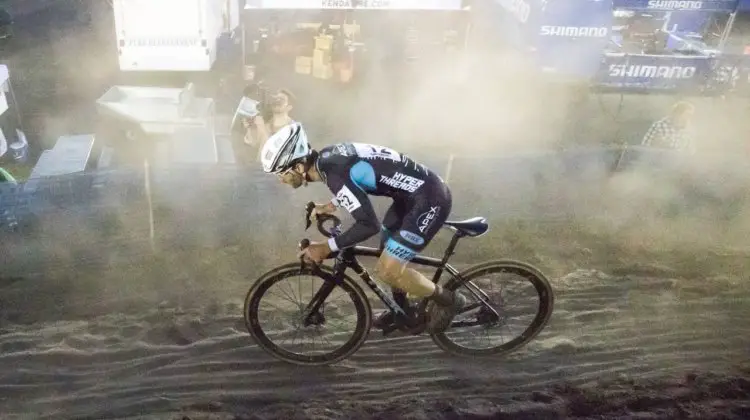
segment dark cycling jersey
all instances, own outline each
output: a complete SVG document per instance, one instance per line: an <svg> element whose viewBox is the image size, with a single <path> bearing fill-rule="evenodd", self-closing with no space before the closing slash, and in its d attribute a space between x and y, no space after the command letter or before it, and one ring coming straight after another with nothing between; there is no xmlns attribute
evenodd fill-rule
<svg viewBox="0 0 750 420"><path fill-rule="evenodd" d="M333 251L351 246L367 239L381 231L381 224L367 195L392 197L393 202L384 219L385 229L389 236L385 247L387 252L397 258L406 261L410 259L427 245L443 224L450 212L452 203L451 194L441 178L425 166L394 150L383 146L358 143L342 143L323 148L319 153L316 168L335 197L332 201L336 206L345 208L355 218L355 224L336 238L328 241Z"/></svg>

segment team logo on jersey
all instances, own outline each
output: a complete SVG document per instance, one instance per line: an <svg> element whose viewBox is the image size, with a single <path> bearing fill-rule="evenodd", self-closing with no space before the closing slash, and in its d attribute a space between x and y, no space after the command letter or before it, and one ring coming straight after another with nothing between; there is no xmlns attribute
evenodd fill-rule
<svg viewBox="0 0 750 420"><path fill-rule="evenodd" d="M386 147L361 143L352 143L356 153L359 157L366 159L381 159L390 160L398 162L402 160L401 154L392 149Z"/></svg>
<svg viewBox="0 0 750 420"><path fill-rule="evenodd" d="M381 175L380 182L391 187L414 193L423 185L425 181L415 178L411 176L396 172L392 177L388 177L384 175Z"/></svg>
<svg viewBox="0 0 750 420"><path fill-rule="evenodd" d="M336 146L335 147L335 153L342 156L346 157L349 156L348 152L345 145L341 144Z"/></svg>
<svg viewBox="0 0 750 420"><path fill-rule="evenodd" d="M425 233L429 228L432 224L438 215L440 211L440 206L432 206L428 212L423 213L417 218L417 222L418 228L421 233Z"/></svg>
<svg viewBox="0 0 750 420"><path fill-rule="evenodd" d="M420 236L412 232L404 230L401 230L399 233L401 237L402 237L407 241L413 244L418 246L424 244L425 240Z"/></svg>

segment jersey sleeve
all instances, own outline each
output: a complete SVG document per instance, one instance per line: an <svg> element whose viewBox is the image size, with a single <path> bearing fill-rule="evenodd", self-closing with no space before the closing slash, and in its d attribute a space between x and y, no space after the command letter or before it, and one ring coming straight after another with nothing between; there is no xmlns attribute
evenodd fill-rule
<svg viewBox="0 0 750 420"><path fill-rule="evenodd" d="M379 233L381 228L380 223L368 195L362 187L358 178L363 176L355 174L356 164L350 173L328 178L328 186L335 195L332 201L336 206L345 208L353 217L355 221L354 225L340 235L335 238L330 238L328 242L330 249L334 251L352 246L369 238Z"/></svg>

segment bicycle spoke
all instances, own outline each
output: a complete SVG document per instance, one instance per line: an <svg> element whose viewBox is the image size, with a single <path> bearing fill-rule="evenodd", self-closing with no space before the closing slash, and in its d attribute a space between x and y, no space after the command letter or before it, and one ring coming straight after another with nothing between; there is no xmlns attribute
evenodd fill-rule
<svg viewBox="0 0 750 420"><path fill-rule="evenodd" d="M528 304L519 303L522 299L530 297L522 292L519 296L511 296L517 291L524 288L533 290L534 301L538 298L532 284L523 276L504 270L499 270L489 274L495 278L485 276L465 281L458 290L467 297L467 305L456 318L453 322L458 322L457 326L450 328L445 334L447 339L459 346L478 350L502 347L520 335L533 321L536 314L537 304L532 305L535 310L528 312L521 310L530 308ZM525 321L529 322L521 327L520 331L515 331L519 325Z"/></svg>
<svg viewBox="0 0 750 420"><path fill-rule="evenodd" d="M266 298L260 304L258 310L258 323L265 324L267 320L272 320L272 329L264 332L278 347L297 354L318 354L326 352L341 345L342 338L346 343L346 332L356 330L356 315L353 323L351 317L356 314L356 310L346 310L342 297L349 298L348 294L339 287L334 287L315 312L309 313L309 305L324 284L321 279L301 274L280 279L266 290ZM290 280L295 280L297 284L281 285ZM292 307L283 307L289 305L279 305L280 302L290 303ZM310 287L303 286L303 282L308 282Z"/></svg>

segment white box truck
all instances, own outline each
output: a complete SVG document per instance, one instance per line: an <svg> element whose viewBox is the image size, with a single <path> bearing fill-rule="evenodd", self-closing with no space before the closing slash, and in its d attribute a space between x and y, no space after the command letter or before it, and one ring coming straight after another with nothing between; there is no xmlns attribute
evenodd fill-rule
<svg viewBox="0 0 750 420"><path fill-rule="evenodd" d="M240 8L237 0L113 0L113 8L120 70L128 72L176 71L197 72L211 70L217 56L217 40L223 34L235 30L240 25Z"/></svg>

